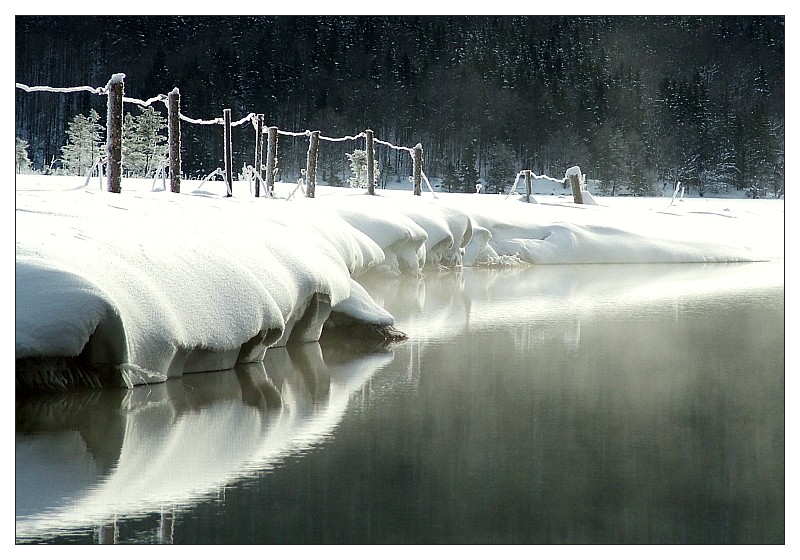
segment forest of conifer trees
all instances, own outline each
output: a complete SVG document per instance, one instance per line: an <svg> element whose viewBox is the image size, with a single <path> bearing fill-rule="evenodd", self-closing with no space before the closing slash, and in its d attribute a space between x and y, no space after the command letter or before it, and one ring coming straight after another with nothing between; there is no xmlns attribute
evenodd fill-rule
<svg viewBox="0 0 800 560"><path fill-rule="evenodd" d="M424 145L426 174L467 190L478 176L491 183L510 182L520 168L561 177L568 166L577 165L608 192L646 194L679 181L700 193L737 189L779 193L784 189L784 17L482 16L263 16L241 17L105 16L16 16L16 81L29 85L103 86L114 72L126 73L125 95L145 99L180 88L182 113L193 118L212 119L230 107L235 120L252 112L265 114L265 124L290 131L319 130L330 136L354 134L371 127L379 138L403 146ZM15 102L16 136L28 144L33 169L41 169L60 156L68 124L76 114L105 113L105 97L90 94L28 93L17 89ZM183 170L189 176L203 176L222 164L222 127L184 125L182 131ZM280 138L279 149L280 180L294 180L305 163L306 139ZM346 153L354 149L321 146L321 180L346 180L350 173ZM410 162L392 150L378 148L381 181L402 179L410 174ZM252 127L247 126L234 136L234 168L252 162L254 145Z"/></svg>

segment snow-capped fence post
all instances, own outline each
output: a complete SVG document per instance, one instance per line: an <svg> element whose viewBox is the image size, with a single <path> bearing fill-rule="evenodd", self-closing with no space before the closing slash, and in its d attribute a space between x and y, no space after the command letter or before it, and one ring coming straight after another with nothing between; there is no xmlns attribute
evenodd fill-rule
<svg viewBox="0 0 800 560"><path fill-rule="evenodd" d="M225 179L227 187L227 197L232 197L232 146L231 123L231 109L223 109L224 129L224 153L225 175Z"/></svg>
<svg viewBox="0 0 800 560"><path fill-rule="evenodd" d="M309 198L315 198L316 177L319 140L320 131L315 131L310 134L309 147L307 159L306 178L306 196Z"/></svg>
<svg viewBox="0 0 800 560"><path fill-rule="evenodd" d="M274 126L268 128L268 144L266 166L266 175L265 180L267 184L266 188L269 194L272 194L274 190L274 185L277 157L277 144L278 128Z"/></svg>
<svg viewBox="0 0 800 560"><path fill-rule="evenodd" d="M579 166L573 166L566 171L565 181L571 185L575 204L583 204L583 199L581 191L581 179L582 175Z"/></svg>
<svg viewBox="0 0 800 560"><path fill-rule="evenodd" d="M423 149L421 143L418 143L413 149L413 181L414 189L413 194L417 196L421 196L421 181L423 157Z"/></svg>
<svg viewBox="0 0 800 560"><path fill-rule="evenodd" d="M524 170L523 172L525 177L526 191L526 202L529 203L531 194L532 187L531 174L531 170Z"/></svg>
<svg viewBox="0 0 800 560"><path fill-rule="evenodd" d="M108 192L121 193L122 130L123 122L123 99L125 74L119 73L113 75L107 85L107 111L106 145L108 172L107 188Z"/></svg>
<svg viewBox="0 0 800 560"><path fill-rule="evenodd" d="M373 195L375 194L375 183L374 160L374 132L370 129L365 130L365 148L367 160L367 182L368 194Z"/></svg>
<svg viewBox="0 0 800 560"><path fill-rule="evenodd" d="M263 137L263 130L264 114L256 114L255 154L254 158L255 164L254 166L256 171L255 182L255 197L259 197L260 193L261 181L260 176L262 172Z"/></svg>
<svg viewBox="0 0 800 560"><path fill-rule="evenodd" d="M181 143L180 132L180 94L177 86L168 95L168 142L169 158L170 188L172 193L180 193L181 171L181 164L180 147Z"/></svg>

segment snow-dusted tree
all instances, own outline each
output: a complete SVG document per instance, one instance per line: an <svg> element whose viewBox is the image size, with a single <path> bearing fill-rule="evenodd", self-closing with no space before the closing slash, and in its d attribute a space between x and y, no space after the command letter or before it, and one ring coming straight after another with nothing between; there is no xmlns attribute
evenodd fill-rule
<svg viewBox="0 0 800 560"><path fill-rule="evenodd" d="M479 179L479 174L476 166L477 158L477 150L476 141L472 141L466 145L461 166L458 171L464 192L473 193L477 192L476 186Z"/></svg>
<svg viewBox="0 0 800 560"><path fill-rule="evenodd" d="M151 107L144 107L141 114L134 117L129 113L125 114L123 129L123 164L127 174L136 177L146 177L151 175L167 157L168 148L166 132L167 126L166 120L161 114Z"/></svg>
<svg viewBox="0 0 800 560"><path fill-rule="evenodd" d="M80 114L76 115L68 125L67 134L67 142L61 149L61 159L63 166L67 172L82 175L86 174L94 164L97 158L104 153L102 142L104 128L99 124L100 116L93 108L87 116Z"/></svg>
<svg viewBox="0 0 800 560"><path fill-rule="evenodd" d="M461 180L455 166L452 162L448 162L444 167L443 176L442 178L444 187L450 192L462 190Z"/></svg>
<svg viewBox="0 0 800 560"><path fill-rule="evenodd" d="M364 150L354 150L354 152L345 154L350 162L350 167L352 171L352 175L348 180L351 187L362 188L367 188L367 152ZM374 168L374 176L378 178L379 172L377 158L373 158Z"/></svg>
<svg viewBox="0 0 800 560"><path fill-rule="evenodd" d="M496 144L491 147L489 158L490 167L487 176L487 186L495 188L496 192L503 192L505 188L510 188L514 181L516 173L516 157L512 149L503 144Z"/></svg>
<svg viewBox="0 0 800 560"><path fill-rule="evenodd" d="M31 166L31 162L28 155L29 145L27 142L18 137L16 137L15 162L17 173L24 173L30 170Z"/></svg>

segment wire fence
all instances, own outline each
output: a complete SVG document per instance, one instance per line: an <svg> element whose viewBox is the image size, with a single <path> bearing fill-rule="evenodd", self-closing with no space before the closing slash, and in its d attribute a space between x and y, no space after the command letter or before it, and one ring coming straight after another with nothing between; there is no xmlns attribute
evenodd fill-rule
<svg viewBox="0 0 800 560"><path fill-rule="evenodd" d="M112 103L115 90L119 90L119 107L126 103L146 107L163 102L168 110L169 161L159 167L163 181L169 168L171 189L175 192L180 192L180 122L201 126L223 126L225 135L224 150L225 170L218 168L204 179L203 183L217 175L222 176L227 185L227 195L232 196L233 181L231 129L250 123L257 135L254 165L245 164L249 181L255 180L255 196L259 196L261 184L266 184L266 196L274 196L274 182L277 169L277 136L309 138L309 147L306 168L301 179L304 193L309 197L313 197L317 171L317 154L319 141L338 142L365 140L365 151L368 155L367 171L368 175L367 188L374 195L375 178L372 165L375 143L410 155L414 174L410 178L415 196L420 194L423 181L432 194L437 196L422 168L423 160L422 144L411 147L398 145L374 137L371 130L341 137L322 136L319 131L288 131L268 126L259 126L264 114L250 113L235 122L230 120L230 109L224 109L223 116L209 119L193 118L183 114L179 108L180 93L177 87L169 94L161 94L145 100L122 96L124 74L114 74L106 86L101 87L83 86L68 87L32 86L16 82L16 88L29 92L75 93L84 92L109 96L109 112L106 128L107 140L106 145L107 155L96 162L89 174L89 178L96 169L102 185L103 164L113 163L112 153L121 153L120 146L112 145L113 131L111 126L119 126L116 136L121 140L121 115L113 115ZM564 184L566 180L559 180L543 175L535 175L528 171L519 171L508 197L514 192L521 177L526 178L528 200L530 201L530 178L547 179ZM107 174L109 189L118 192L121 178L113 176L120 173L111 166ZM264 134L268 136L267 156L264 165L262 138ZM119 125L111 125L118 120Z"/></svg>
<svg viewBox="0 0 800 560"><path fill-rule="evenodd" d="M177 118L184 123L202 126L226 126L226 140L229 139L229 129L250 123L258 134L268 134L270 127L264 126L258 131L258 114L252 112L240 119L232 122L226 119L226 115L209 119L194 118L186 115L178 110ZM64 87L42 86L31 86L17 82L16 88L28 92L74 93L79 92L87 92L99 95L110 95L112 91L112 83L124 81L124 74L115 74L106 86L100 87L84 86ZM317 131L289 131L276 128L275 133L282 136L314 138L318 141L335 142L357 141L369 137L365 132L337 137L322 135ZM170 112L169 95L160 94L147 100L122 96L122 104L132 104L143 107L147 107L163 102ZM267 165L257 169L251 165L246 165L255 175L257 183L266 182L270 187L268 192L271 193L274 177L272 173L265 173ZM374 138L369 138L376 144L384 145L392 149L409 153L413 160L422 156L416 156L415 148L396 145L390 142ZM232 170L229 163L231 159L230 154L225 154L226 169L223 175L228 184L229 195L232 188ZM102 164L108 161L108 156L93 165L91 174L96 170L102 182ZM315 169L313 175L307 167L305 179L307 183L315 183ZM169 168L178 167L171 157ZM230 141L226 141L225 148L228 153ZM269 146L270 153L275 153L274 147ZM275 134L270 139L275 143ZM433 191L425 176L428 187ZM108 123L106 129L109 135ZM216 171L210 175L216 175Z"/></svg>

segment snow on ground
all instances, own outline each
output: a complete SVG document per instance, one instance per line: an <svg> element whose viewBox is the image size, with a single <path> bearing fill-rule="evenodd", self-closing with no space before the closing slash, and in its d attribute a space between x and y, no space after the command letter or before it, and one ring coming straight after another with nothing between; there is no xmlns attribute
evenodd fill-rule
<svg viewBox="0 0 800 560"><path fill-rule="evenodd" d="M526 204L520 195L424 193L415 198L409 190L378 190L373 198L360 189L317 186L316 198L308 200L294 184L276 184L276 198L253 198L247 181L234 183L234 198L226 198L223 182L182 181L182 194L153 189L153 181L124 179L120 195L102 191L95 180L86 188L82 178L33 175L16 176L16 359L81 355L129 386L163 380L189 372L227 369L238 363L259 363L268 347L317 340L327 319L389 327L394 319L371 299L355 280L369 270L382 270L389 274L420 274L427 267L538 265L574 263L685 263L783 261L784 244L784 200L633 198L593 197L595 205L575 205L570 195L535 195L535 204Z"/></svg>

